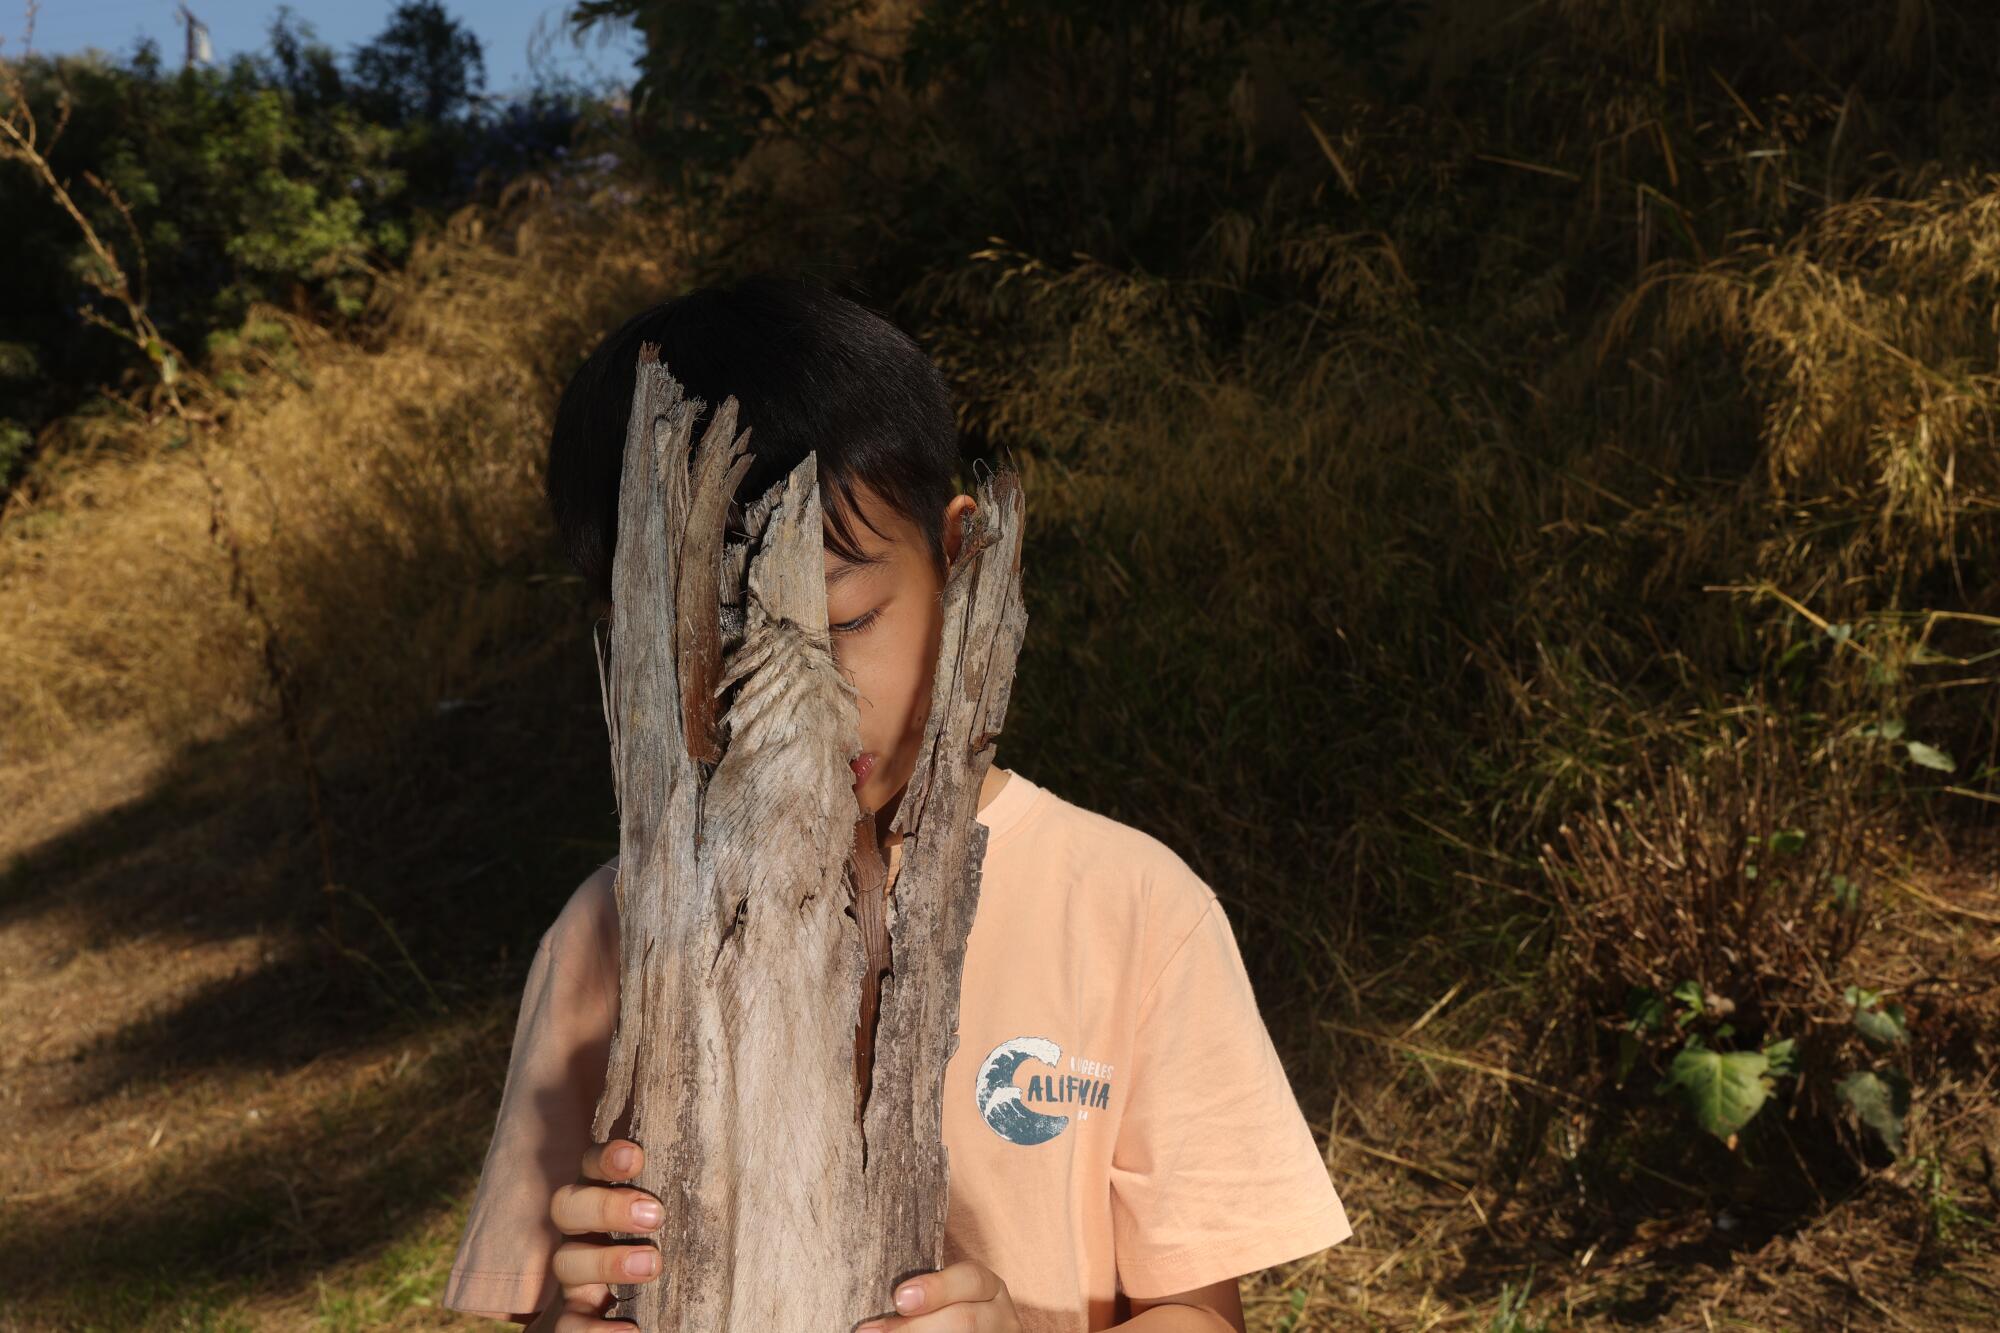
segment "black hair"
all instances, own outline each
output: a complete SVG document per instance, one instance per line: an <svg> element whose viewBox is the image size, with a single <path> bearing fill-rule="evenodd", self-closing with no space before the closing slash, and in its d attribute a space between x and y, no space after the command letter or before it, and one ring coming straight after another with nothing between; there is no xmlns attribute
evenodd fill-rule
<svg viewBox="0 0 2000 1333"><path fill-rule="evenodd" d="M663 364L690 396L704 401L691 438L698 441L712 414L730 394L739 400L738 430L748 427L755 460L733 498L738 507L750 504L815 450L828 548L846 560L860 560L852 518L883 535L859 512L854 487L862 482L920 529L938 566L944 565L943 511L956 493L959 445L950 391L939 369L905 331L858 302L794 277L763 272L724 288L702 287L642 311L604 339L569 380L556 410L543 484L565 553L600 601L609 601L625 436L641 342L657 343Z"/></svg>

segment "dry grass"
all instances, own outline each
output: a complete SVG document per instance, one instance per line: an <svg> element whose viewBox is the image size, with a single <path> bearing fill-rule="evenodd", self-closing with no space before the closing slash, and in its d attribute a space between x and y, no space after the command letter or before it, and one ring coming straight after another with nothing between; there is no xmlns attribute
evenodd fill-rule
<svg viewBox="0 0 2000 1333"><path fill-rule="evenodd" d="M1989 1055L1926 1060L1917 1076L1926 1083L1902 1159L1844 1176L1816 1162L1824 1195L1767 1163L1759 1170L1637 1099L1603 1099L1591 1084L1568 1081L1563 1039L1572 1014L1522 1004L1520 996L1432 977L1430 1001L1415 1020L1331 1027L1343 1079L1327 1100L1328 1165L1356 1205L1356 1238L1314 1261L1313 1327L1510 1329L1984 1329L2000 1314L1992 1222L2000 1196L2000 1112ZM2000 907L1990 835L1950 854L1935 846L1876 849L1891 863L1920 856L1924 870L1888 873L1877 918L1849 961L1888 992L1908 997L1936 1052L1964 1043L1992 1052L2000 992L1987 977L1997 956L1983 916ZM1357 998L1365 1011L1399 1003L1409 969L1364 979ZM1516 1294L1531 1291L1518 1325L1499 1317L1503 1287Z"/></svg>
<svg viewBox="0 0 2000 1333"><path fill-rule="evenodd" d="M1661 329L1673 348L1718 338L1737 348L1761 409L1765 488L1772 504L1807 509L1806 522L1782 525L1765 545L1760 563L1773 581L1821 595L1836 616L1857 605L1870 589L1905 585L1936 567L1950 570L1954 592L1977 608L1992 592L1965 584L1962 567L1990 554L1994 497L2000 478L1993 441L2000 396L1991 308L2000 286L2000 176L1942 180L1915 199L1864 198L1827 207L1806 230L1777 242L1752 243L1692 271L1671 265L1633 291L1610 324L1615 339L1649 298L1663 299Z"/></svg>
<svg viewBox="0 0 2000 1333"><path fill-rule="evenodd" d="M525 207L496 219L472 209L414 258L400 291L390 291L387 353L301 336L293 373L262 376L205 447L242 553L244 573L322 726L337 718L339 738L370 754L393 749L410 722L452 700L477 699L535 659L524 654L546 585L565 580L542 537L539 465L557 378L635 291L670 289L688 254L668 216L632 209L599 211L585 198ZM55 448L0 528L0 721L7 760L31 760L104 726L136 717L169 743L212 737L255 717L266 705L268 670L223 552L211 541L209 496L185 446L186 425L170 420L86 424L93 448Z"/></svg>
<svg viewBox="0 0 2000 1333"><path fill-rule="evenodd" d="M1849 955L1874 922L1879 891L1869 862L1879 814L1866 800L1864 780L1880 761L1862 740L1808 758L1773 716L1759 712L1700 754L1663 772L1645 767L1633 798L1609 808L1601 799L1560 826L1558 846L1545 846L1542 864L1560 912L1548 989L1574 1006L1574 1021L1582 1030L1629 1028L1628 997L1636 988L1666 1006L1678 987L1694 982L1710 1017L1725 1018L1748 1050L1782 1038L1796 1038L1811 1076L1826 1069L1826 1033L1845 1030L1844 986L1875 981L1849 972ZM1581 1055L1585 1066L1603 1078L1602 1043L1584 1040ZM1798 1108L1815 1110L1821 1079L1806 1078Z"/></svg>

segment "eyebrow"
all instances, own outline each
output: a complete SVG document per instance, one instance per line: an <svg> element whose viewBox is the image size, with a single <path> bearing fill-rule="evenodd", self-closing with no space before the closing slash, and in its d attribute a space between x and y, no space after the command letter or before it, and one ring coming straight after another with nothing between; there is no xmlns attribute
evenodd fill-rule
<svg viewBox="0 0 2000 1333"><path fill-rule="evenodd" d="M865 557L859 561L851 561L844 558L836 557L836 563L825 575L825 585L830 588L843 579L860 572L866 568L886 564L889 558L886 554L877 554Z"/></svg>

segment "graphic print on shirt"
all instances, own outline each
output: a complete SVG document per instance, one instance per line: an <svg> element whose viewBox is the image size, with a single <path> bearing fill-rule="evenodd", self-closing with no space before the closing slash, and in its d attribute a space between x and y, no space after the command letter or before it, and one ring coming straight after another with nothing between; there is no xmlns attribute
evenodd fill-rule
<svg viewBox="0 0 2000 1333"><path fill-rule="evenodd" d="M1025 1036L1002 1041L983 1060L973 1087L979 1115L997 1135L1013 1143L1029 1147L1049 1141L1067 1129L1073 1117L1036 1111L1028 1103L1081 1104L1080 1118L1087 1119L1091 1110L1109 1106L1111 1066L1072 1058L1069 1065L1078 1073L1064 1076L1031 1075L1025 1092L1013 1082L1019 1066L1030 1058L1052 1067L1060 1067L1062 1048L1058 1043L1043 1037Z"/></svg>

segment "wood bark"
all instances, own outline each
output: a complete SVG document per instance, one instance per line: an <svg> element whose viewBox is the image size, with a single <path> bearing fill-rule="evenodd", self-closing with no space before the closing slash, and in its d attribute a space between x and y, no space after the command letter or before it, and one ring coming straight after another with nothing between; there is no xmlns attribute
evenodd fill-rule
<svg viewBox="0 0 2000 1333"><path fill-rule="evenodd" d="M649 1284L616 1287L613 1316L672 1333L825 1333L887 1312L894 1282L941 1265L949 1176L942 1136L942 1079L956 1036L964 948L977 905L986 831L973 815L1006 708L1025 621L1019 579L1024 497L1012 471L989 477L942 590L943 629L921 757L890 826L905 839L892 893L871 814L859 809L848 762L860 749L855 691L836 667L828 631L815 455L745 508L741 541L723 533L729 502L751 460L731 397L689 451L700 400L688 399L650 345L641 349L621 475L609 656L598 660L619 810L620 1006L594 1129L598 1142L621 1133L645 1147L647 1168L634 1182L663 1201L662 1274Z"/></svg>

